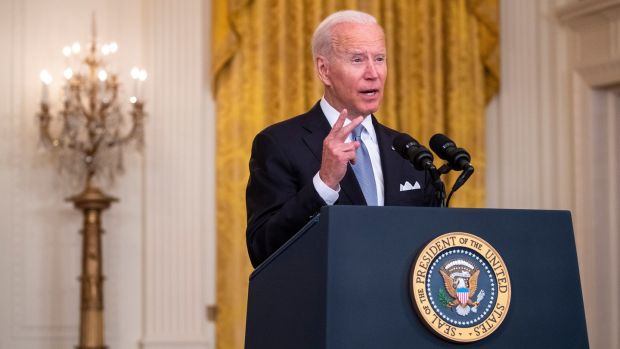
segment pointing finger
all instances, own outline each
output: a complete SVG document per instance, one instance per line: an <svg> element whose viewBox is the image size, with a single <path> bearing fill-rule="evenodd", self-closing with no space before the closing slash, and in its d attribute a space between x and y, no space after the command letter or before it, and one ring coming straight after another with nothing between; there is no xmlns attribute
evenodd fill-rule
<svg viewBox="0 0 620 349"><path fill-rule="evenodd" d="M346 140L346 139L353 130L354 129L362 123L364 119L364 117L360 116L351 121L347 126L342 127L342 128L339 132L339 137L342 141Z"/></svg>
<svg viewBox="0 0 620 349"><path fill-rule="evenodd" d="M348 115L348 113L347 109L343 109L338 118L334 124L334 125L331 132L338 132L343 126L346 119Z"/></svg>

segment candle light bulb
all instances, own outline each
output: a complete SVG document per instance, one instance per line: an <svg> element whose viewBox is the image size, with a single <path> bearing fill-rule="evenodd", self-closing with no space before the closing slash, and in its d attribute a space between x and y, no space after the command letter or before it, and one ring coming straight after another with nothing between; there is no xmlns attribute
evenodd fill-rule
<svg viewBox="0 0 620 349"><path fill-rule="evenodd" d="M49 95L49 86L52 82L52 77L50 73L46 70L42 70L40 74L40 78L43 84L42 87L41 99L42 103L46 104L48 103Z"/></svg>
<svg viewBox="0 0 620 349"><path fill-rule="evenodd" d="M104 56L107 56L110 52L110 47L108 45L104 45L101 47L101 51Z"/></svg>
<svg viewBox="0 0 620 349"><path fill-rule="evenodd" d="M40 74L40 78L43 84L48 85L49 85L52 83L53 79L50 73L46 70L42 70Z"/></svg>
<svg viewBox="0 0 620 349"><path fill-rule="evenodd" d="M66 68L63 73L64 76L66 80L70 80L72 78L73 74L73 72L71 68Z"/></svg>
<svg viewBox="0 0 620 349"><path fill-rule="evenodd" d="M113 41L108 45L110 50L110 53L116 53L118 50L118 44L114 41Z"/></svg>
<svg viewBox="0 0 620 349"><path fill-rule="evenodd" d="M69 57L71 55L72 51L71 47L69 46L65 46L62 51L62 52L65 57Z"/></svg>
<svg viewBox="0 0 620 349"><path fill-rule="evenodd" d="M148 76L147 71L143 69L141 69L139 73L139 80L142 81L142 82L146 80Z"/></svg>
<svg viewBox="0 0 620 349"><path fill-rule="evenodd" d="M131 96L129 99L130 103L135 104L137 101L137 97L135 96Z"/></svg>
<svg viewBox="0 0 620 349"><path fill-rule="evenodd" d="M106 81L108 74L105 70L101 69L103 70L99 70L98 75L99 80L102 82Z"/></svg>
<svg viewBox="0 0 620 349"><path fill-rule="evenodd" d="M140 69L137 67L133 67L131 70L130 74L132 78L132 79L137 80L140 76Z"/></svg>
<svg viewBox="0 0 620 349"><path fill-rule="evenodd" d="M74 42L71 47L73 54L76 54L80 52L81 48L79 42Z"/></svg>

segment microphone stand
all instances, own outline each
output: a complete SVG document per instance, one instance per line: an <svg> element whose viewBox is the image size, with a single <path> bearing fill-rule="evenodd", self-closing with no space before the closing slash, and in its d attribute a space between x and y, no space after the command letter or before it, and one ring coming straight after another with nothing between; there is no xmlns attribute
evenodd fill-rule
<svg viewBox="0 0 620 349"><path fill-rule="evenodd" d="M456 181L449 195L448 194L447 204L448 206L453 193L457 190L465 183L474 172L474 170L473 166L470 166L463 170L461 174Z"/></svg>
<svg viewBox="0 0 620 349"><path fill-rule="evenodd" d="M447 207L445 201L446 195L444 182L441 179L441 168L438 170L435 166L431 166L431 167L427 169L428 172L431 177L432 181L432 185L434 186L435 190L435 200L439 203L439 207Z"/></svg>
<svg viewBox="0 0 620 349"><path fill-rule="evenodd" d="M474 172L473 166L469 166L462 171L460 175L455 182L447 198L446 205L441 207L448 207L452 196L461 186L465 184L465 183ZM441 174L446 174L453 169L447 164L443 164L438 171ZM445 196L445 191L444 194Z"/></svg>

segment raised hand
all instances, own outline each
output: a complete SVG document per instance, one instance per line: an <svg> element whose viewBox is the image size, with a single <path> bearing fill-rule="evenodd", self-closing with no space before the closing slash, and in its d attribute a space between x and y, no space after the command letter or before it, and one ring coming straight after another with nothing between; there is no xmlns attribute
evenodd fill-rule
<svg viewBox="0 0 620 349"><path fill-rule="evenodd" d="M319 174L320 178L326 185L335 190L338 188L340 182L346 173L348 162L355 163L356 150L360 145L358 141L354 141L349 143L345 143L348 136L365 119L361 116L355 118L348 125L344 126L345 121L348 115L347 109L343 109L329 134L326 137L323 142L322 159Z"/></svg>

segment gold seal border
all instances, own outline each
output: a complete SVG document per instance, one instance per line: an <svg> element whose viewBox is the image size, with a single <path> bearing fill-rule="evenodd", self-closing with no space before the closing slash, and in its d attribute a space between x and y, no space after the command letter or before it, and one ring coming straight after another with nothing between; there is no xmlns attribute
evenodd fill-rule
<svg viewBox="0 0 620 349"><path fill-rule="evenodd" d="M475 235L464 232L450 232L437 237L427 244L418 254L414 263L411 268L411 297L416 311L423 322L435 334L452 342L465 343L478 341L488 336L500 327L508 312L511 298L511 285L508 270L500 254L485 240ZM457 327L443 320L435 311L430 303L426 285L427 271L434 259L444 250L452 247L463 247L475 251L480 254L493 270L497 280L497 287L495 307L483 322L471 327Z"/></svg>

